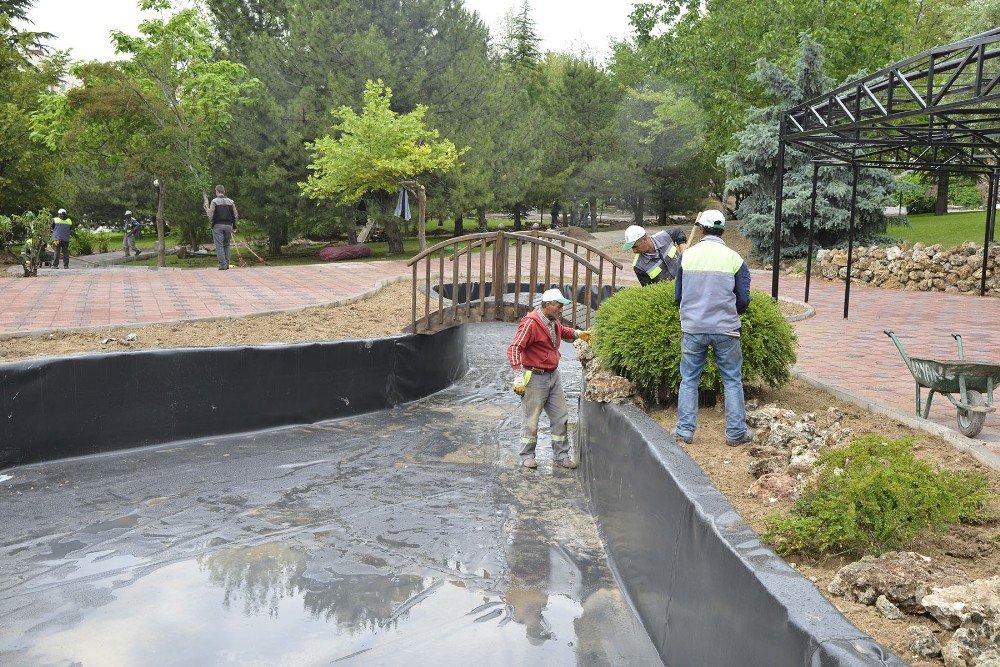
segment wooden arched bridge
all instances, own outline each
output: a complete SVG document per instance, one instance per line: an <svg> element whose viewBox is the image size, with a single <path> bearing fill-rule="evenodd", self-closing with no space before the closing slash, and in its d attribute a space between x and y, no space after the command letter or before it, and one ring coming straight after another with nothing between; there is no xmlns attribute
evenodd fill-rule
<svg viewBox="0 0 1000 667"><path fill-rule="evenodd" d="M536 304L545 289L558 288L572 303L563 310L563 318L568 324L581 328L590 328L594 310L617 289L617 272L623 269L622 263L589 243L563 235L538 231L509 232L501 231L469 234L453 238L428 248L409 260L413 279L411 332L430 333L465 323L493 321L516 322Z"/></svg>

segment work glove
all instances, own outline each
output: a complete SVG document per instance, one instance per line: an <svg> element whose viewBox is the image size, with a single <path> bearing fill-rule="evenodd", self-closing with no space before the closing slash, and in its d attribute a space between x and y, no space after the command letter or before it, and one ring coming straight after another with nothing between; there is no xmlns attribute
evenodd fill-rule
<svg viewBox="0 0 1000 667"><path fill-rule="evenodd" d="M523 397L525 392L526 387L530 381L531 377L531 371L526 371L515 379L513 385L513 391L518 395Z"/></svg>
<svg viewBox="0 0 1000 667"><path fill-rule="evenodd" d="M592 335L591 331L587 330L577 330L577 337L581 340L589 344L592 342Z"/></svg>

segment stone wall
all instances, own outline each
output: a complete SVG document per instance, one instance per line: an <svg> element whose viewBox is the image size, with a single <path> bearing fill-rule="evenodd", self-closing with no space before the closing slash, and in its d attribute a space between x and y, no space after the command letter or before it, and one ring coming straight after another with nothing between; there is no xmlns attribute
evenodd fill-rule
<svg viewBox="0 0 1000 667"><path fill-rule="evenodd" d="M938 291L952 293L979 293L982 275L983 246L970 242L948 249L939 244L930 246L919 243L912 245L904 242L896 246L883 247L877 246L855 248L852 265L852 280L888 289L901 289L911 291ZM829 280L845 280L847 275L847 249L818 250L814 272ZM991 247L987 270L986 290L988 295L1000 297L1000 246Z"/></svg>

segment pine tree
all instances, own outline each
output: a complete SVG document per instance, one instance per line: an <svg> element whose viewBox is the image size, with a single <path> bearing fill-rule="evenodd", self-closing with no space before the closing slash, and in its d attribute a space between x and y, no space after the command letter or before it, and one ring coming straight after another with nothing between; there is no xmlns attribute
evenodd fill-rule
<svg viewBox="0 0 1000 667"><path fill-rule="evenodd" d="M535 69L541 57L539 46L541 41L537 34L534 21L531 17L530 4L525 0L518 13L508 15L500 48L501 57L503 61L515 68L522 68Z"/></svg>
<svg viewBox="0 0 1000 667"><path fill-rule="evenodd" d="M778 127L781 112L822 93L832 87L830 79L823 73L822 47L806 35L801 38L799 54L791 74L783 72L775 63L760 60L753 78L763 85L775 102L773 106L749 110L747 128L733 135L738 147L720 158L719 162L731 176L726 184L726 192L743 197L736 214L743 221L741 231L752 243L755 254L763 258L772 257ZM801 257L807 253L813 170L810 154L786 145L781 247L783 257ZM815 235L815 247L830 247L846 244L849 232L852 173L850 167L822 167L819 173ZM889 172L877 169L861 169L859 174L855 238L859 243L873 242L883 237L887 223L883 208L891 204L889 194L893 181Z"/></svg>

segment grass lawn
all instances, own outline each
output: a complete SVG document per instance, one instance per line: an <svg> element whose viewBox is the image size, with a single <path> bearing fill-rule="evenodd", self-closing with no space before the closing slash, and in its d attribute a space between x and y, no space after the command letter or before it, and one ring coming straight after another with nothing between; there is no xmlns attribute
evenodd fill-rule
<svg viewBox="0 0 1000 667"><path fill-rule="evenodd" d="M911 243L920 242L931 245L940 243L947 248L961 244L966 241L973 241L981 245L984 241L986 212L981 210L971 212L952 213L942 216L936 216L932 213L909 216L910 226L897 225L890 223L887 231L888 235L906 240Z"/></svg>

